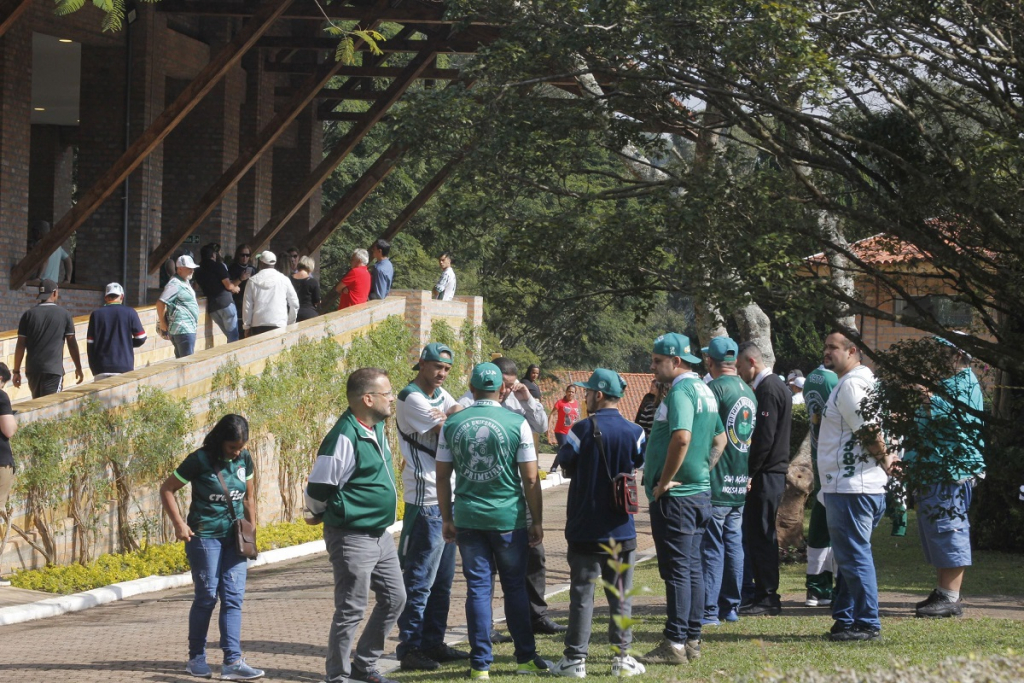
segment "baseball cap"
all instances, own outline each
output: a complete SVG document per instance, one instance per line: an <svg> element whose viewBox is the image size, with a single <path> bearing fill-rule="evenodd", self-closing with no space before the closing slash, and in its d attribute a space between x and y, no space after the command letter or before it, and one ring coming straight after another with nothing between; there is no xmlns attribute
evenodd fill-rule
<svg viewBox="0 0 1024 683"><path fill-rule="evenodd" d="M486 362L478 364L473 368L470 384L474 388L485 391L497 391L502 387L503 381L500 369L493 363Z"/></svg>
<svg viewBox="0 0 1024 683"><path fill-rule="evenodd" d="M433 342L426 345L423 349L419 358L419 362L430 361L435 361L445 363L452 365L454 358L454 353L448 346L442 343ZM413 369L420 370L420 363L417 363Z"/></svg>
<svg viewBox="0 0 1024 683"><path fill-rule="evenodd" d="M935 336L933 340L942 345L951 348L964 355L968 359L972 359L972 356L961 348L951 341L939 336ZM965 332L954 330L952 334L966 336Z"/></svg>
<svg viewBox="0 0 1024 683"><path fill-rule="evenodd" d="M805 377L804 376L801 370L793 370L788 374L786 378L787 384L794 384L797 379Z"/></svg>
<svg viewBox="0 0 1024 683"><path fill-rule="evenodd" d="M105 289L105 297L114 296L112 295L120 296L124 296L124 291L122 286L119 283L113 282L107 285Z"/></svg>
<svg viewBox="0 0 1024 683"><path fill-rule="evenodd" d="M259 260L267 265L272 266L276 264L277 258L273 252L269 251L263 251L259 256Z"/></svg>
<svg viewBox="0 0 1024 683"><path fill-rule="evenodd" d="M706 352L710 358L718 362L729 361L736 361L738 354L738 346L735 341L726 336L713 338L709 343Z"/></svg>
<svg viewBox="0 0 1024 683"><path fill-rule="evenodd" d="M191 256L186 254L181 256L177 259L176 266L179 267L183 267L193 269L199 268L198 264L195 263Z"/></svg>
<svg viewBox="0 0 1024 683"><path fill-rule="evenodd" d="M694 364L700 363L701 359L691 354L690 342L688 337L678 333L670 332L659 336L654 340L653 353L668 356L676 356L689 363Z"/></svg>
<svg viewBox="0 0 1024 683"><path fill-rule="evenodd" d="M42 279L38 289L38 298L41 300L48 298L52 293L58 289L57 283L51 279Z"/></svg>
<svg viewBox="0 0 1024 683"><path fill-rule="evenodd" d="M802 376L796 377L789 381L789 384L797 387L798 388L803 389L806 381L806 378Z"/></svg>
<svg viewBox="0 0 1024 683"><path fill-rule="evenodd" d="M603 368L596 368L587 382L575 382L574 385L594 391L599 391L609 396L620 398L622 395L627 385L618 373L612 370Z"/></svg>

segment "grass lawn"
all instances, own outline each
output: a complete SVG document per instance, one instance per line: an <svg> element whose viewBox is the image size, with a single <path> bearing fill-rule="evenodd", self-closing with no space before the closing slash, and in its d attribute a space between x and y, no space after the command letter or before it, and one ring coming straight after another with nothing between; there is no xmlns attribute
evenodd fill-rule
<svg viewBox="0 0 1024 683"><path fill-rule="evenodd" d="M948 657L1020 653L1024 646L1024 622L1006 619L978 618L931 620L914 619L910 608L894 610L906 616L883 616L883 640L872 643L830 643L823 636L833 623L827 609L786 608L782 616L745 619L704 630L703 657L693 664L679 667L651 666L643 680L732 681L741 678L757 679L767 672L794 672L812 669L825 673L841 668L862 672L871 668L889 670L917 664L930 665ZM872 539L881 592L915 592L925 596L934 586L934 570L924 563L917 536L916 521L912 513L906 538L890 537L891 524L885 518ZM984 552L975 554L975 566L968 570L964 588L969 602L971 594L1024 596L1024 556ZM664 620L664 588L653 560L637 567L634 584L650 588L636 598L633 654L643 654L659 644ZM610 680L611 651L605 640L607 612L603 598L596 609L587 679ZM437 672L392 674L401 681L437 681L464 675L467 667L463 664L445 666ZM511 677L515 668L511 645L496 645L491 678ZM790 564L782 566L782 592L791 594L804 592L804 565ZM539 636L537 648L543 657L557 661L563 649L561 636ZM566 612L568 598L565 592L550 599L557 616Z"/></svg>

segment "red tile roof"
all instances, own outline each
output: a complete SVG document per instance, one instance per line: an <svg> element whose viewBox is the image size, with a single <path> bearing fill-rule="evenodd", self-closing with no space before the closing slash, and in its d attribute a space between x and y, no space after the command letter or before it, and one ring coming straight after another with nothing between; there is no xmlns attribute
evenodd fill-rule
<svg viewBox="0 0 1024 683"><path fill-rule="evenodd" d="M618 405L620 413L627 419L631 421L635 418L641 402L648 391L654 378L652 374L642 373L620 373L627 386L623 396ZM543 401L549 413L553 409L555 402L564 396L564 389L567 384L577 382L586 382L592 374L592 370L572 370L555 372L556 379L546 378L539 383L543 393ZM581 406L581 415L586 413L581 394L577 397Z"/></svg>
<svg viewBox="0 0 1024 683"><path fill-rule="evenodd" d="M913 245L886 234L879 234L850 244L851 252L859 259L868 264L879 265L888 265L903 264L930 260L930 255ZM811 264L824 265L827 261L824 252L806 258Z"/></svg>

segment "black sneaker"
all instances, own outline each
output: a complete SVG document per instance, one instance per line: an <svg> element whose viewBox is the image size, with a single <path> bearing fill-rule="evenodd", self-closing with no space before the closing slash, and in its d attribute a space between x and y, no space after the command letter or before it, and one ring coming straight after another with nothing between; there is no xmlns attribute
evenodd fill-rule
<svg viewBox="0 0 1024 683"><path fill-rule="evenodd" d="M781 614L781 604L773 601L764 601L739 607L739 616L775 616Z"/></svg>
<svg viewBox="0 0 1024 683"><path fill-rule="evenodd" d="M490 634L490 640L492 644L509 643L513 642L513 638L509 635L506 635L496 630L492 630Z"/></svg>
<svg viewBox="0 0 1024 683"><path fill-rule="evenodd" d="M881 636L880 630L867 627L856 626L849 628L836 624L830 632L828 636L829 640L833 642L860 642L880 640Z"/></svg>
<svg viewBox="0 0 1024 683"><path fill-rule="evenodd" d="M422 650L418 649L411 649L400 659L400 666L402 670L410 671L411 670L419 670L430 671L438 669L440 665L438 660L430 656Z"/></svg>
<svg viewBox="0 0 1024 683"><path fill-rule="evenodd" d="M566 632L569 627L557 623L549 617L546 616L532 622L532 629L535 634L546 634L551 635Z"/></svg>
<svg viewBox="0 0 1024 683"><path fill-rule="evenodd" d="M376 670L372 670L363 672L353 668L352 672L348 679L355 681L359 681L363 683L399 683L397 680L388 678Z"/></svg>
<svg viewBox="0 0 1024 683"><path fill-rule="evenodd" d="M918 603L915 612L915 616L921 618L937 618L958 617L962 617L962 598L953 601L935 589L928 599L922 602Z"/></svg>
<svg viewBox="0 0 1024 683"><path fill-rule="evenodd" d="M450 647L446 644L442 643L440 645L421 651L422 654L437 662L443 663L469 659L471 653Z"/></svg>

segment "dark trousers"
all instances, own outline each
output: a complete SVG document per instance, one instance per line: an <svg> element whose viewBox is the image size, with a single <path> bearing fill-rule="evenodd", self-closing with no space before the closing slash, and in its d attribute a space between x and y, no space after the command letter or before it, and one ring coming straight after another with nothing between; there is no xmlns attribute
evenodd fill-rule
<svg viewBox="0 0 1024 683"><path fill-rule="evenodd" d="M688 496L673 497L666 494L649 504L652 534L655 544L660 575L666 585L666 624L663 635L674 644L700 638L705 595L701 557L701 543L711 515L711 496L710 491Z"/></svg>
<svg viewBox="0 0 1024 683"><path fill-rule="evenodd" d="M529 548L527 555L526 587L530 605L530 615L533 622L543 619L547 616L547 604L545 599L546 585L546 558L543 544Z"/></svg>
<svg viewBox="0 0 1024 683"><path fill-rule="evenodd" d="M279 329L278 327L272 326L255 326L250 328L249 336L255 336L261 334Z"/></svg>
<svg viewBox="0 0 1024 683"><path fill-rule="evenodd" d="M26 377L32 398L38 398L58 393L62 390L64 374L38 373L28 373L26 370Z"/></svg>
<svg viewBox="0 0 1024 683"><path fill-rule="evenodd" d="M751 488L746 497L743 519L743 541L754 583L753 604L764 603L778 604L780 600L778 595L779 581L779 553L776 529L776 517L785 486L785 473L759 473L751 477Z"/></svg>

